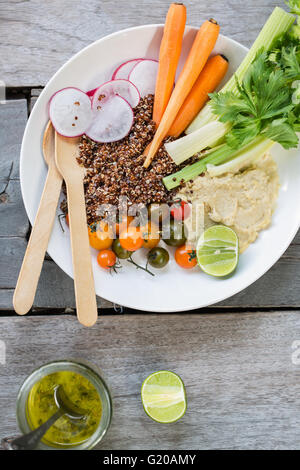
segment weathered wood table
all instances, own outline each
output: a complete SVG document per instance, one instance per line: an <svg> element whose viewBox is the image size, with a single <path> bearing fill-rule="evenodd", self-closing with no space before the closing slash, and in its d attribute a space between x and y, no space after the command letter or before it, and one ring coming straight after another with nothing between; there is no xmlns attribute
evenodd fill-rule
<svg viewBox="0 0 300 470"><path fill-rule="evenodd" d="M300 448L299 378L300 366L297 350L300 346L300 238L299 234L285 254L265 276L243 292L215 306L197 312L164 315L144 314L125 310L98 298L102 316L92 329L83 329L75 320L73 283L47 255L32 313L25 318L17 317L12 309L12 296L30 228L22 202L19 180L19 150L26 121L40 91L54 72L75 52L100 37L123 28L141 24L162 22L169 2L164 0L134 0L130 1L90 0L88 7L84 0L23 1L7 0L1 2L0 21L0 79L6 83L7 101L0 104L0 339L2 354L0 360L0 437L16 433L15 402L17 391L22 381L34 367L55 358L80 357L93 361L101 367L111 387L115 408L111 431L98 448L105 449L183 449ZM215 16L222 25L222 32L248 46L252 43L272 9L280 1L266 0L200 2L188 1L188 23L198 25L207 17ZM187 388L188 410L184 418L174 426L159 426L146 417L140 402L139 392L142 381L151 372L163 368L174 370L182 376Z"/></svg>

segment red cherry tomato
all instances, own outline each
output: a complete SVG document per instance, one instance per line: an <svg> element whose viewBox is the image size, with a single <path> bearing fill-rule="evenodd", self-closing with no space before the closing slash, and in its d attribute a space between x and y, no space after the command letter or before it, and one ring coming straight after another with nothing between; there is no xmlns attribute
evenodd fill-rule
<svg viewBox="0 0 300 470"><path fill-rule="evenodd" d="M188 218L190 214L191 210L190 206L187 202L182 200L178 200L173 203L171 207L171 214L174 219L178 221L182 221Z"/></svg>
<svg viewBox="0 0 300 470"><path fill-rule="evenodd" d="M194 268L197 264L197 262L196 253L194 249L187 245L183 245L183 246L177 248L175 252L175 259L178 265L183 268L186 269L190 269Z"/></svg>
<svg viewBox="0 0 300 470"><path fill-rule="evenodd" d="M106 249L99 251L97 258L98 265L105 269L109 269L114 267L116 263L116 257L115 253L112 250Z"/></svg>

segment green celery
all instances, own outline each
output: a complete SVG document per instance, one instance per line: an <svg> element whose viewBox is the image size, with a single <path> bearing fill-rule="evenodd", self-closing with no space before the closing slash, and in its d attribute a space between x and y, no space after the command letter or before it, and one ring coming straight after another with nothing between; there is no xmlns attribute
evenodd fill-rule
<svg viewBox="0 0 300 470"><path fill-rule="evenodd" d="M242 81L249 66L253 61L257 55L257 54L262 48L266 51L269 51L276 40L283 34L289 30L295 21L295 17L291 14L278 7L276 7L264 26L249 52L237 70L235 74L222 89L222 92L231 91L238 94L235 77L236 77L240 83Z"/></svg>
<svg viewBox="0 0 300 470"><path fill-rule="evenodd" d="M187 166L181 170L173 174L163 178L163 182L167 189L170 190L178 186L183 182L191 181L202 173L206 171L206 165L209 164L217 165L226 161L230 158L234 158L234 156L239 152L234 152L232 148L224 144L208 155L197 162L191 165Z"/></svg>
<svg viewBox="0 0 300 470"><path fill-rule="evenodd" d="M265 139L261 137L257 137L254 142L242 151L232 159L220 165L207 164L207 170L208 174L212 177L221 175L225 173L235 173L239 171L247 165L255 162L259 159L265 154L273 147L274 143L272 140Z"/></svg>
<svg viewBox="0 0 300 470"><path fill-rule="evenodd" d="M238 94L235 75L241 83L248 68L255 58L257 54L262 48L266 51L270 50L275 41L283 34L287 32L292 26L295 21L295 17L291 14L278 7L276 7L273 11L250 50L240 65L235 74L227 83L220 92L231 91ZM189 134L209 123L218 119L216 115L212 111L209 102L198 115L186 130L186 133Z"/></svg>
<svg viewBox="0 0 300 470"><path fill-rule="evenodd" d="M174 162L179 165L192 156L200 152L208 147L214 147L224 135L230 129L230 125L215 121L189 135L187 135L182 138L165 144L165 148L168 153Z"/></svg>

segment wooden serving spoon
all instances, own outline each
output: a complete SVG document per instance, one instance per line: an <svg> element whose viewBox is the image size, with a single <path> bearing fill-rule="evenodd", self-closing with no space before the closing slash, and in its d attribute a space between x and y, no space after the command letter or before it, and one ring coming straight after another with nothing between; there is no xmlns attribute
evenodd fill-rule
<svg viewBox="0 0 300 470"><path fill-rule="evenodd" d="M55 154L56 164L65 181L67 188L67 195L72 254L77 315L79 322L86 326L91 326L97 321L97 307L92 267L87 224L83 182L84 174L84 169L77 162L79 138L67 138L55 133Z"/></svg>
<svg viewBox="0 0 300 470"><path fill-rule="evenodd" d="M55 161L55 136L53 127L50 120L44 132L43 143L43 153L45 161L48 166L48 173L33 227L31 233L19 275L13 298L13 303L15 311L20 315L26 314L32 307L40 275L44 259L53 225L62 184L62 177L57 169Z"/></svg>

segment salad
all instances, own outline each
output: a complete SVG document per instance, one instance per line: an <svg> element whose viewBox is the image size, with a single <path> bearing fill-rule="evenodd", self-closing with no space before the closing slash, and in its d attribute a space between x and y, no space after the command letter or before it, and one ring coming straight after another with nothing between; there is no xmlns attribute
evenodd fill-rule
<svg viewBox="0 0 300 470"><path fill-rule="evenodd" d="M288 0L289 12L276 6L250 50L234 75L220 91L216 91L228 72L228 58L221 54L214 55L213 51L220 32L220 25L213 19L206 20L198 31L179 77L175 80L179 62L186 21L186 7L182 4L172 3L167 14L158 60L138 57L126 60L115 69L110 80L87 92L71 87L60 90L54 94L49 103L49 116L58 134L71 138L80 138L78 163L85 167L85 195L90 245L98 251L97 259L100 267L117 272L123 259L154 276L156 269L164 269L172 255L179 266L185 269L200 269L209 275L222 277L232 273L237 266L239 256L257 237L260 231L269 226L278 196L279 181L276 165L269 153L274 144L278 143L285 149L297 148L299 142L300 118L300 0ZM145 264L141 266L135 260L134 253L139 250L145 250ZM68 223L67 205L64 200L61 207Z"/></svg>

